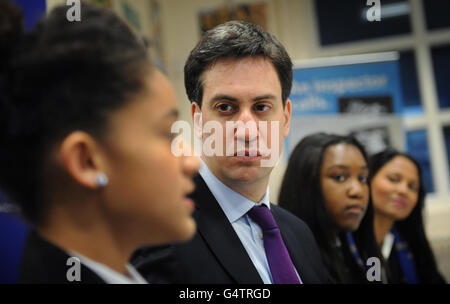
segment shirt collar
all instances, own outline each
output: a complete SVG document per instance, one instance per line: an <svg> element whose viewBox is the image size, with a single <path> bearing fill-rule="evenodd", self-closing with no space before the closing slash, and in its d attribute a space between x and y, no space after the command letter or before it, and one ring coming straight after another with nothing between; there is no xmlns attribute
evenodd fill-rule
<svg viewBox="0 0 450 304"><path fill-rule="evenodd" d="M260 202L256 203L233 190L220 181L210 170L206 164L202 159L202 163L199 172L210 190L224 212L230 223L232 223L236 221L246 214L253 206L264 204L270 209L269 194L269 188L268 186L264 196Z"/></svg>
<svg viewBox="0 0 450 304"><path fill-rule="evenodd" d="M101 263L92 260L78 253L72 252L68 255L70 255L79 258L81 263L87 267L97 275L108 284L149 284L137 271L130 263L126 265L127 272L129 273L129 277L126 276L120 273Z"/></svg>

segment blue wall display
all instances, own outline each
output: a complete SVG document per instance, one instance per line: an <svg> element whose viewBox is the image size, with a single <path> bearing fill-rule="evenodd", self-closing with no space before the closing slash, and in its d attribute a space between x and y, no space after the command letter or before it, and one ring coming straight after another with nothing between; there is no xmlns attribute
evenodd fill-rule
<svg viewBox="0 0 450 304"><path fill-rule="evenodd" d="M320 58L294 63L293 84L290 97L292 104L292 112L291 133L285 142L286 150L288 154L304 136L318 132L325 132L345 135L352 134L364 144L369 154L373 154L390 146L402 150L406 147L402 123L403 106L402 97L402 87L398 62L400 55L396 52L380 53Z"/></svg>
<svg viewBox="0 0 450 304"><path fill-rule="evenodd" d="M389 113L402 114L402 95L398 64L398 53L387 53L371 54L319 59L305 63L299 63L295 65L293 80L293 86L290 97L293 107L293 115L320 115L344 113L376 114Z"/></svg>

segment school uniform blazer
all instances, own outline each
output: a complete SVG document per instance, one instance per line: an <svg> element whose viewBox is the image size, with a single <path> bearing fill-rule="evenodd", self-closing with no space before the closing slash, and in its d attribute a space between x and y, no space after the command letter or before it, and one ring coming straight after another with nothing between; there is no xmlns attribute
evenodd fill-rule
<svg viewBox="0 0 450 304"><path fill-rule="evenodd" d="M197 234L188 242L155 247L142 247L135 252L131 262L149 283L183 283L206 284L228 284L232 283L247 284L262 284L263 282L235 231L215 198L201 176L197 175L194 179L196 186L196 191L190 196L196 204L193 216L197 224ZM303 283L326 283L326 278L321 260L321 256L312 233L305 223L297 217L282 208L272 204L270 209L280 229L282 237Z"/></svg>
<svg viewBox="0 0 450 304"><path fill-rule="evenodd" d="M66 283L91 284L106 284L103 280L88 268L82 264L80 266L80 281L75 281L71 282L67 280L67 272L72 266L72 264L67 265L67 261L70 257L66 252L44 239L35 231L31 230L27 235L21 260L18 279L18 283L27 283L60 284Z"/></svg>

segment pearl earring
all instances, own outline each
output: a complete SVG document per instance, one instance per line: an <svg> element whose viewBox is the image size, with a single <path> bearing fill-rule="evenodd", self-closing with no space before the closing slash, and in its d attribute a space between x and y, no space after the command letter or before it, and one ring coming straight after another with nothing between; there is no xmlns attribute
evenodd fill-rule
<svg viewBox="0 0 450 304"><path fill-rule="evenodd" d="M105 173L99 173L97 176L96 180L96 184L100 187L105 187L108 183L108 178Z"/></svg>

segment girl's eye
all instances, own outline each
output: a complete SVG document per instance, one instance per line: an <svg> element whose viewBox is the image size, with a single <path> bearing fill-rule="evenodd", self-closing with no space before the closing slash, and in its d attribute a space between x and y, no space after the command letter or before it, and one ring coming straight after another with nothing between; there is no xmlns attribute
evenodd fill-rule
<svg viewBox="0 0 450 304"><path fill-rule="evenodd" d="M178 134L176 133L169 132L167 135L167 139L168 138L170 142L172 142Z"/></svg>
<svg viewBox="0 0 450 304"><path fill-rule="evenodd" d="M392 176L388 176L388 180L393 183L397 183L399 182L399 178Z"/></svg>
<svg viewBox="0 0 450 304"><path fill-rule="evenodd" d="M419 190L418 186L415 184L410 184L409 187L409 189L415 192L418 192Z"/></svg>
<svg viewBox="0 0 450 304"><path fill-rule="evenodd" d="M366 176L360 176L359 178L360 182L365 183L367 184L368 182L368 177Z"/></svg>
<svg viewBox="0 0 450 304"><path fill-rule="evenodd" d="M333 175L332 177L335 181L340 182L341 182L345 181L346 177L345 175Z"/></svg>

